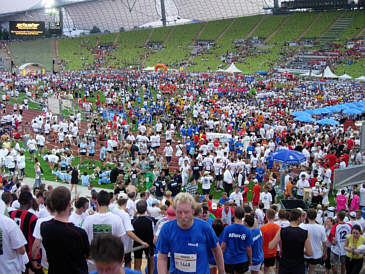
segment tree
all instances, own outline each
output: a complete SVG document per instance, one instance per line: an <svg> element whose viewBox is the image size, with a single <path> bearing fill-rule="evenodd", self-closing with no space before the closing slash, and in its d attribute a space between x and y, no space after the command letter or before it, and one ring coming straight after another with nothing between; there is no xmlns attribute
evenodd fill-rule
<svg viewBox="0 0 365 274"><path fill-rule="evenodd" d="M93 26L93 27L90 31L90 33L100 33L101 31L97 26Z"/></svg>

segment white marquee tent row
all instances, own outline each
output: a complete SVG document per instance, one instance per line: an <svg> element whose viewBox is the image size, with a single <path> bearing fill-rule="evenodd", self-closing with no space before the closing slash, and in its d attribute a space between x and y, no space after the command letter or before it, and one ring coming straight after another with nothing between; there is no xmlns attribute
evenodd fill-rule
<svg viewBox="0 0 365 274"><path fill-rule="evenodd" d="M330 68L327 66L325 70L320 74L316 74L308 72L299 75L308 77L309 76L321 78L337 79L344 80L349 80L353 79L350 75L346 74L344 74L340 76L338 76L332 72ZM365 82L365 76L362 76L355 79L357 81Z"/></svg>

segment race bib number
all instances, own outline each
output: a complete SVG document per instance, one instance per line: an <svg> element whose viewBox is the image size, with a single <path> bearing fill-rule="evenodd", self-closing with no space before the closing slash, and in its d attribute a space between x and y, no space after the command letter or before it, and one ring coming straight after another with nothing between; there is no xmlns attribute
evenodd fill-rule
<svg viewBox="0 0 365 274"><path fill-rule="evenodd" d="M196 269L197 255L195 254L190 254L174 253L175 262L175 266L177 270L179 270L183 272L191 272L196 273Z"/></svg>
<svg viewBox="0 0 365 274"><path fill-rule="evenodd" d="M136 178L136 174L132 174L132 178L135 179Z"/></svg>

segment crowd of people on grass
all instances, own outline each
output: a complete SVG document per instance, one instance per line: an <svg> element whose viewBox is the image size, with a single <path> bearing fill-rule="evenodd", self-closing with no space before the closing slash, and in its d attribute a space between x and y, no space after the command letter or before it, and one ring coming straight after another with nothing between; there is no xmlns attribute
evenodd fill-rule
<svg viewBox="0 0 365 274"><path fill-rule="evenodd" d="M132 260L135 270L140 271L143 252L148 259L148 273L165 273L169 270L174 273L236 273L253 272L304 273L305 267L313 274L316 265L325 263L326 271L360 273L362 266L364 220L360 211L365 204L365 185L357 185L334 191L333 179L334 170L365 163L365 154L360 149L360 130L353 122L363 119L363 115L330 114L340 125L328 126L295 121L292 112L302 109L312 109L349 102L364 101L364 84L340 81L318 81L269 77L263 78L201 73L150 73L138 71L93 73L69 72L35 77L1 74L0 86L6 95L1 102L2 114L0 162L2 200L5 204L3 212L18 223L26 239L13 232L5 246L10 257L0 255L0 263L5 261L19 272L31 270L38 274L48 269L52 273L82 273L114 267L129 274ZM73 99L75 111L68 116L54 114L45 104L42 112L27 119L28 104L46 96ZM305 156L305 162L295 165L280 164L274 161L273 153L280 149L296 150ZM303 200L310 209L305 211L279 209L278 203L281 198ZM71 188L61 187L54 189L41 183L45 169ZM34 169L35 182L32 189L22 182L28 171ZM6 218L1 216L0 229L7 232L15 226ZM87 186L91 195L79 198L77 185ZM113 192L95 191L94 186L113 185ZM105 251L108 241L115 241L114 253ZM103 234L113 234L117 239Z"/></svg>

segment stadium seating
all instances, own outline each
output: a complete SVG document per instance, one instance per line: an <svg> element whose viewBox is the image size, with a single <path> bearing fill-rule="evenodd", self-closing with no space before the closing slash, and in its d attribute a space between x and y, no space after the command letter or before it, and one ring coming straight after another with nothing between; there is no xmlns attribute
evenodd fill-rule
<svg viewBox="0 0 365 274"><path fill-rule="evenodd" d="M106 59L107 65L113 68L126 68L142 64L144 67L153 66L158 63L165 63L170 68L178 69L183 65L187 71L200 71L215 70L228 67L230 63L222 61L227 53L237 54L241 49L234 46L234 40L251 39L255 37L261 38L261 42L266 40L266 44L263 49L259 49L256 54L248 54L235 65L245 73L253 73L259 70L267 71L272 67L286 62L284 57L286 53L295 51L297 47L289 47L287 42L294 42L300 38L305 39L324 40L329 39L327 42L337 39L342 43L358 35L364 26L363 20L365 11L329 11L320 13L316 12L300 12L292 14L278 15L263 15L221 20L162 28L148 29L112 34L102 34L82 38L60 39L59 44L59 58L68 61L65 69L81 69L85 67L85 63L93 63L92 49L96 47L97 41L104 43L113 43L116 47ZM216 45L212 46L198 54L194 54L194 39L201 41L207 40L216 41ZM333 31L339 27L343 28L340 37L332 38ZM351 71L361 69L362 59L351 67ZM81 46L86 39L89 44ZM336 70L343 70L341 64ZM347 28L342 21L347 22ZM150 46L158 44L157 47ZM148 41L150 45L145 45Z"/></svg>

